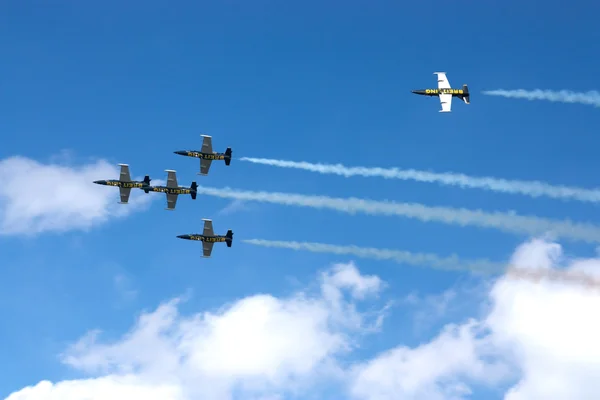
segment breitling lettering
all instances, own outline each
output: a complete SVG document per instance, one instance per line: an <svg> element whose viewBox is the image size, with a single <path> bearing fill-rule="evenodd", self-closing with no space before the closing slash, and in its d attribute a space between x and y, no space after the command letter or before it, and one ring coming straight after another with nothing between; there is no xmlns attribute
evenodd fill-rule
<svg viewBox="0 0 600 400"><path fill-rule="evenodd" d="M142 187L142 185L141 183L127 182L122 182L122 183L121 187L126 188L138 188Z"/></svg>
<svg viewBox="0 0 600 400"><path fill-rule="evenodd" d="M426 94L464 94L464 90L462 89L426 89Z"/></svg>
<svg viewBox="0 0 600 400"><path fill-rule="evenodd" d="M171 189L169 192L173 194L189 194L190 191L187 189Z"/></svg>
<svg viewBox="0 0 600 400"><path fill-rule="evenodd" d="M212 243L219 242L224 242L225 240L225 238L215 237L205 237L204 240L206 242Z"/></svg>
<svg viewBox="0 0 600 400"><path fill-rule="evenodd" d="M223 155L213 154L203 154L203 158L207 160L223 160L224 158L224 156Z"/></svg>

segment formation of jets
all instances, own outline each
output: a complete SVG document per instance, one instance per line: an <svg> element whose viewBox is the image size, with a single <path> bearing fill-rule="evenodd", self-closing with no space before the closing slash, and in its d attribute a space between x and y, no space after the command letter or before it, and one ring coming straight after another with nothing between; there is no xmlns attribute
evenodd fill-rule
<svg viewBox="0 0 600 400"><path fill-rule="evenodd" d="M166 210L175 210L179 195L190 195L194 201L197 195L197 184L194 180L189 187L179 186L175 170L164 170L168 173L166 186L151 185L151 178L147 174L142 181L132 181L128 164L119 164L121 169L119 179L101 180L94 181L95 184L118 187L120 192L120 204L127 204L132 188L142 189L146 194L152 192L165 193L167 204ZM415 94L427 96L438 96L442 107L441 112L451 112L452 100L455 96L470 105L470 94L466 83L459 89L452 88L445 72L433 72L437 77L437 88L414 90L410 91ZM232 156L232 150L229 146L224 153L214 152L212 146L212 137L207 135L200 135L203 139L201 150L178 150L173 153L187 157L198 158L200 162L198 175L208 175L213 161L224 161L225 165L229 167ZM229 229L225 235L215 235L211 219L203 219L204 223L203 233L197 233L178 235L177 238L188 240L201 241L203 245L203 257L210 257L214 244L224 242L228 247L232 247L233 231Z"/></svg>
<svg viewBox="0 0 600 400"><path fill-rule="evenodd" d="M434 75L437 75L437 89L426 89L412 90L412 93L420 95L431 96L439 96L440 103L442 108L439 112L451 112L452 101L453 97L459 98L467 104L470 104L470 96L467 84L464 84L461 89L452 88L446 76L446 72L434 72Z"/></svg>
<svg viewBox="0 0 600 400"><path fill-rule="evenodd" d="M118 180L95 180L95 184L118 187L120 192L120 204L127 204L129 199L132 188L138 188L147 194L151 192L165 193L167 204L166 210L175 210L179 195L190 195L192 199L196 200L198 184L194 181L189 187L179 186L175 170L164 170L168 173L166 186L152 185L150 176L146 175L142 181L132 181L128 164L120 164L120 175ZM193 150L175 151L176 154L200 159L200 170L199 175L208 175L212 160L223 160L228 167L231 161L232 151L230 147L223 153L212 152L212 136L202 135L203 143L200 151ZM214 243L225 242L228 248L232 246L233 231L229 229L225 235L215 235L211 219L203 219L204 227L202 235L198 233L178 235L177 238L189 240L201 241L203 245L203 257L210 258Z"/></svg>

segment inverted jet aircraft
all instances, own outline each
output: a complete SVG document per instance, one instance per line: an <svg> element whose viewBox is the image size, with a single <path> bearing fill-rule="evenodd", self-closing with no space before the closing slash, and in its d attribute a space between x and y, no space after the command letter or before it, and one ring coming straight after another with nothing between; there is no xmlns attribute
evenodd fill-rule
<svg viewBox="0 0 600 400"><path fill-rule="evenodd" d="M452 89L445 72L433 72L437 75L438 89L430 89L412 90L411 92L416 94L428 96L439 96L442 109L440 112L451 112L452 97L457 97L462 100L467 104L470 104L470 95L466 84L463 85L462 89Z"/></svg>
<svg viewBox="0 0 600 400"><path fill-rule="evenodd" d="M203 138L203 143L200 151L192 150L182 150L173 152L176 154L200 159L200 171L197 175L208 175L212 161L217 160L224 160L226 165L229 166L231 161L232 150L229 146L224 153L213 152L212 145L212 137L207 135L201 135Z"/></svg>
<svg viewBox="0 0 600 400"><path fill-rule="evenodd" d="M166 186L148 186L140 188L146 193L155 192L165 193L167 201L167 210L175 210L178 197L181 194L191 194L192 199L196 200L197 190L197 182L192 182L190 187L184 187L178 186L177 178L175 170L165 170L168 174Z"/></svg>
<svg viewBox="0 0 600 400"><path fill-rule="evenodd" d="M93 182L96 184L110 186L119 187L120 195L120 200L119 204L128 204L130 193L132 188L140 188L142 189L149 186L151 181L149 175L145 176L143 181L132 181L128 164L117 164L121 167L119 180L98 180Z"/></svg>
<svg viewBox="0 0 600 400"><path fill-rule="evenodd" d="M233 236L233 231L229 229L225 235L215 235L213 228L212 220L208 219L202 219L204 222L204 228L202 234L190 234L178 235L177 237L182 239L191 240L201 241L203 245L203 256L201 257L207 258L211 257L212 250L214 245L214 243L225 242L228 248L232 246Z"/></svg>

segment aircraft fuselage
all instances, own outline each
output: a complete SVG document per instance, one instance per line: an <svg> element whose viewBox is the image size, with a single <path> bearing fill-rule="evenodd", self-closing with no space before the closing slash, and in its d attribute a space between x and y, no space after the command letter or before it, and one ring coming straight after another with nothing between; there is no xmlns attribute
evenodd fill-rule
<svg viewBox="0 0 600 400"><path fill-rule="evenodd" d="M207 160L225 160L226 156L225 153L206 153L198 151L188 150L180 150L182 151L178 151L174 152L175 154Z"/></svg>
<svg viewBox="0 0 600 400"><path fill-rule="evenodd" d="M421 95L430 96L438 96L441 94L450 94L456 97L462 96L469 93L464 90L465 89L457 89L449 88L447 89L428 89L412 90L412 93Z"/></svg>
<svg viewBox="0 0 600 400"><path fill-rule="evenodd" d="M199 241L212 243L225 242L227 241L227 236L223 235L206 236L201 234L187 234L183 235L176 236L182 239Z"/></svg>
<svg viewBox="0 0 600 400"><path fill-rule="evenodd" d="M142 188L147 187L147 183L140 181L122 182L118 180L98 180L93 182L96 184L123 188Z"/></svg>
<svg viewBox="0 0 600 400"><path fill-rule="evenodd" d="M197 191L190 189L192 188L180 187L174 188L163 186L148 186L146 187L142 187L142 188L146 193L151 192L157 192L169 194L174 194L178 195L182 194L192 194L190 193L195 192Z"/></svg>

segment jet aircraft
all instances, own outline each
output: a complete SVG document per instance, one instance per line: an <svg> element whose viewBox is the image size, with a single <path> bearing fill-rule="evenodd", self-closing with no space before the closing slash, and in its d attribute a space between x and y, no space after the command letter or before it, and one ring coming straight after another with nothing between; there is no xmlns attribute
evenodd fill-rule
<svg viewBox="0 0 600 400"><path fill-rule="evenodd" d="M214 244L220 242L225 242L228 248L232 246L233 236L233 231L229 229L225 235L215 235L213 228L212 220L208 219L202 219L204 222L204 228L202 234L190 234L178 235L177 237L182 239L191 240L201 241L203 245L203 257L208 259L211 255Z"/></svg>
<svg viewBox="0 0 600 400"><path fill-rule="evenodd" d="M132 188L140 188L149 187L151 180L148 174L145 176L143 181L132 181L128 164L117 164L121 167L119 180L98 180L93 182L96 184L110 186L119 187L120 195L120 200L119 204L128 204L130 193Z"/></svg>
<svg viewBox="0 0 600 400"><path fill-rule="evenodd" d="M175 210L178 197L181 194L191 194L192 199L196 200L197 190L197 182L192 182L190 188L178 186L177 178L175 170L165 170L168 174L166 186L148 186L140 188L146 193L155 192L165 193L167 201L167 210Z"/></svg>
<svg viewBox="0 0 600 400"><path fill-rule="evenodd" d="M232 150L229 146L224 153L213 152L212 145L212 137L207 135L201 135L203 138L203 143L200 151L192 150L181 150L173 152L176 154L200 159L200 171L197 175L208 175L211 164L213 160L224 160L226 165L229 166L231 161Z"/></svg>
<svg viewBox="0 0 600 400"><path fill-rule="evenodd" d="M428 96L439 96L442 109L440 112L451 112L451 106L453 97L457 97L462 100L467 104L470 104L470 95L466 84L463 85L462 89L452 89L445 72L433 72L437 75L438 89L430 89L412 90L411 92L416 94Z"/></svg>

